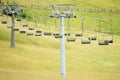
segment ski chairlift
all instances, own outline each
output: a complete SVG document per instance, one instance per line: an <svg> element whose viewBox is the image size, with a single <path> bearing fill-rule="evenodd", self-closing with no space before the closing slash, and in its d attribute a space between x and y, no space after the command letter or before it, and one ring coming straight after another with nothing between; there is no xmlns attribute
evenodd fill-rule
<svg viewBox="0 0 120 80"><path fill-rule="evenodd" d="M15 26L14 31L19 31L19 28L16 28Z"/></svg>
<svg viewBox="0 0 120 80"><path fill-rule="evenodd" d="M20 20L20 25L21 29L19 31L20 34L26 34L26 29L25 28L27 27L22 27L21 22Z"/></svg>
<svg viewBox="0 0 120 80"><path fill-rule="evenodd" d="M99 30L98 43L100 45L108 45L108 44L113 42L112 38L111 40L109 40L104 38L104 37L108 37L110 34L107 33L109 32L103 31L101 33L101 24L102 20L100 18L99 23ZM100 39L101 37L99 36L103 36L102 39L101 41ZM111 21L111 23L112 23L112 22ZM112 26L112 25L111 24L111 26ZM112 31L112 28L111 29ZM113 36L112 37L113 39Z"/></svg>
<svg viewBox="0 0 120 80"><path fill-rule="evenodd" d="M63 34L62 36L60 32L54 32L53 35L55 38L62 38L63 36ZM55 31L59 31L61 30L57 30Z"/></svg>
<svg viewBox="0 0 120 80"><path fill-rule="evenodd" d="M67 32L70 34L67 34L67 42L75 42L76 40L76 38L74 34L75 34L75 32L71 32L69 29L70 32Z"/></svg>
<svg viewBox="0 0 120 80"><path fill-rule="evenodd" d="M89 31L89 35L88 39L91 40L97 40L97 36L96 29L96 19L94 19L94 27Z"/></svg>
<svg viewBox="0 0 120 80"><path fill-rule="evenodd" d="M104 39L104 37L109 35L104 33L99 33L98 44L101 45L108 45L109 44L108 40ZM102 40L100 40L100 36L102 35L99 34L102 34L103 38Z"/></svg>
<svg viewBox="0 0 120 80"><path fill-rule="evenodd" d="M78 32L80 33L75 33L75 36L78 37L82 37L83 35L83 31L84 27L83 29L84 23L84 19L82 17L80 21L81 22L81 26L79 27L78 28L76 31L82 31L80 32L82 33ZM80 29L81 27L81 30Z"/></svg>
<svg viewBox="0 0 120 80"><path fill-rule="evenodd" d="M99 30L98 43L100 45L108 45L109 44L108 42L104 37L109 35L104 32L106 31L102 31L101 33L101 24L102 20L100 18L99 21ZM101 37L99 36L102 36L102 40L100 39Z"/></svg>
<svg viewBox="0 0 120 80"><path fill-rule="evenodd" d="M62 34L61 36L60 28L57 24L57 19L55 17L55 26L54 30L55 28L53 35L55 38L62 38L63 36Z"/></svg>
<svg viewBox="0 0 120 80"><path fill-rule="evenodd" d="M16 21L22 21L22 18L20 14L22 13L20 13L18 14L17 15Z"/></svg>
<svg viewBox="0 0 120 80"><path fill-rule="evenodd" d="M34 28L28 28L27 32L27 36L33 36L34 34L33 30L34 32Z"/></svg>
<svg viewBox="0 0 120 80"><path fill-rule="evenodd" d="M67 42L75 42L76 40L76 38L74 37L67 37Z"/></svg>
<svg viewBox="0 0 120 80"><path fill-rule="evenodd" d="M10 17L7 17L7 21L5 21L5 23L7 26L7 28L12 28L12 24L11 19Z"/></svg>
<svg viewBox="0 0 120 80"><path fill-rule="evenodd" d="M7 25L7 28L11 28L12 26L11 25Z"/></svg>
<svg viewBox="0 0 120 80"><path fill-rule="evenodd" d="M91 40L82 40L81 38L81 44L90 44L91 42Z"/></svg>
<svg viewBox="0 0 120 80"><path fill-rule="evenodd" d="M40 26L42 25L38 25L36 19L38 17L33 16L33 20L35 24L35 36L42 36L42 31Z"/></svg>
<svg viewBox="0 0 120 80"><path fill-rule="evenodd" d="M53 36L56 38L62 38L63 36L59 33L53 33Z"/></svg>
<svg viewBox="0 0 120 80"><path fill-rule="evenodd" d="M35 32L35 36L42 36L42 31L38 30L40 31L37 31Z"/></svg>
<svg viewBox="0 0 120 80"><path fill-rule="evenodd" d="M6 18L5 20L3 19L2 23L3 24L7 24L8 22L8 15L6 15ZM3 18L4 18L5 18L5 15L3 15Z"/></svg>
<svg viewBox="0 0 120 80"><path fill-rule="evenodd" d="M90 30L88 39L91 40L97 40L97 33L96 33L92 31L91 32ZM95 36L90 36L90 34L94 35Z"/></svg>
<svg viewBox="0 0 120 80"><path fill-rule="evenodd" d="M44 29L45 30L47 30L42 33L46 36L51 36L52 34L52 32L50 32L50 25L47 25L46 17L44 17L45 24Z"/></svg>
<svg viewBox="0 0 120 80"><path fill-rule="evenodd" d="M66 36L70 36L71 34L68 32L67 31L64 35Z"/></svg>
<svg viewBox="0 0 120 80"><path fill-rule="evenodd" d="M88 39L83 39L82 37L81 42L81 44L91 44L91 39L86 38ZM83 31L86 32L86 33L88 37L88 31ZM85 35L85 37L86 37L86 36Z"/></svg>
<svg viewBox="0 0 120 80"><path fill-rule="evenodd" d="M67 42L75 42L76 40L76 36L75 38L74 32L68 32L67 34L65 33L67 37Z"/></svg>
<svg viewBox="0 0 120 80"><path fill-rule="evenodd" d="M19 15L19 17L17 17L16 21L22 21L22 19Z"/></svg>
<svg viewBox="0 0 120 80"><path fill-rule="evenodd" d="M107 36L109 38L110 38L111 35L112 38L111 39L106 39L105 42L108 43L113 43L113 39L113 35L109 34L109 30Z"/></svg>
<svg viewBox="0 0 120 80"><path fill-rule="evenodd" d="M46 36L52 36L52 32L44 32L42 33Z"/></svg>
<svg viewBox="0 0 120 80"><path fill-rule="evenodd" d="M11 21L9 21L9 17L7 21L8 22L4 21L7 23L7 28L12 28Z"/></svg>
<svg viewBox="0 0 120 80"><path fill-rule="evenodd" d="M75 28L71 29L72 27L70 25L70 18L68 18L67 27L68 31L69 35L68 33L69 36L67 36L67 42L75 42L76 40L74 33L75 35L75 29L73 29Z"/></svg>
<svg viewBox="0 0 120 80"><path fill-rule="evenodd" d="M67 27L66 25L64 36L71 36L71 33L69 32L70 28L70 18L67 18Z"/></svg>
<svg viewBox="0 0 120 80"><path fill-rule="evenodd" d="M27 36L33 36L34 34L34 32L35 28L34 30L35 26L34 24L33 26L34 21L34 17L32 15L32 22L29 22L29 26L27 30ZM28 22L27 21L27 23L28 23ZM30 26L30 24L31 24L31 25Z"/></svg>
<svg viewBox="0 0 120 80"><path fill-rule="evenodd" d="M21 26L23 27L28 27L28 22L27 13L25 17L26 23Z"/></svg>
<svg viewBox="0 0 120 80"><path fill-rule="evenodd" d="M108 43L113 43L113 39L112 26L112 19L109 19L110 23L110 29L108 31L108 35L109 39L108 40L107 39ZM111 37L111 38L110 39L110 37Z"/></svg>
<svg viewBox="0 0 120 80"><path fill-rule="evenodd" d="M18 26L18 25L15 24L15 26L13 30L15 31L19 31L20 30Z"/></svg>
<svg viewBox="0 0 120 80"><path fill-rule="evenodd" d="M27 28L22 26L24 25L21 25L21 20L20 22L20 27L23 29L19 30L20 35L21 34L26 34L26 29L24 28Z"/></svg>
<svg viewBox="0 0 120 80"><path fill-rule="evenodd" d="M26 34L26 31L25 30L21 30L20 33L21 34Z"/></svg>

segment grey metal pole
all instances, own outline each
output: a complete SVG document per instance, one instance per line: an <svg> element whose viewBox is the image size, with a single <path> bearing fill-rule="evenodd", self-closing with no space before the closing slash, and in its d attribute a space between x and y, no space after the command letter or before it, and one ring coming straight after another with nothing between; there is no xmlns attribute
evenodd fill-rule
<svg viewBox="0 0 120 80"><path fill-rule="evenodd" d="M61 45L60 58L60 67L61 69L60 68L61 74L62 77L66 77L66 68L65 55L65 47L64 34L64 16L62 16L60 17L61 21L61 32L62 36L61 41Z"/></svg>
<svg viewBox="0 0 120 80"><path fill-rule="evenodd" d="M12 21L11 34L11 48L14 48L15 47L14 36L14 13L16 12L12 11Z"/></svg>

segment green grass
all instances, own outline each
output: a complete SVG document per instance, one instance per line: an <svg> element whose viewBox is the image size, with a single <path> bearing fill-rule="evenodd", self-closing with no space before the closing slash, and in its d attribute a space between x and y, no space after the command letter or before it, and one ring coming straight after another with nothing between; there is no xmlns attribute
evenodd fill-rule
<svg viewBox="0 0 120 80"><path fill-rule="evenodd" d="M90 0L89 2L86 0L74 0L76 1L70 0L54 0L56 1L48 0L47 1L45 0L40 1L34 0L28 0L30 1L26 0L22 1L20 0L16 0L17 3L24 4L35 5L39 5L40 3L40 6L49 6L50 4L65 3L71 3L76 5L76 7L83 8L120 8L120 4L119 6L120 1L118 0L108 0L102 1L104 0L100 1L102 0ZM84 17L87 22L88 20L88 23L85 22L85 26L86 24L85 28L87 29L91 29L89 28L93 25L92 23L90 27L90 24L88 24L94 20L91 19L96 18L102 18L104 19L104 23L102 23L106 25L104 27L103 25L103 30L106 31L106 27L108 31L108 23L109 25L108 19L111 18L113 19L113 34L120 35L119 31L120 33L119 25L120 25L119 21L120 23L120 14L115 12L104 12L106 13L102 12L76 12L77 18L77 19L72 20L71 25L71 27L75 27L79 26L79 21L80 17ZM26 15L30 17L28 18L33 18L34 15L35 17L35 21L36 19L39 23L44 24L44 19L39 17L44 16L48 16L50 15L52 11L48 11L39 9L30 9L27 8L23 10L28 14ZM55 26L54 25L54 19L49 19L47 20L48 24L49 25ZM58 25L60 25L59 22ZM6 1L8 0L6 0L4 0ZM9 0L10 1L12 0ZM97 25L98 27L98 24Z"/></svg>
<svg viewBox="0 0 120 80"><path fill-rule="evenodd" d="M10 48L10 29L5 28L7 26L0 23L0 80L119 80L120 78L120 49L120 32L119 26L120 24L119 13L102 13L94 12L90 13L82 12L77 12L77 19L71 19L71 23L72 31L78 26L79 26L79 17L83 16L84 18L85 16L85 29L90 29L93 24L92 18L96 17L97 18L102 17L100 18L105 18L103 29L105 30L109 26L107 17L108 18L113 18L114 26L113 32L114 32L114 43L107 46L99 46L97 41L93 41L90 45L82 45L80 42L81 38L77 38L77 41L74 43L68 43L65 37L66 49L66 59L67 77L65 78L60 77L60 39L56 39L53 37L44 37L46 36L39 37L22 35L17 32L15 34L15 38L16 48ZM47 5L53 3L59 3L57 2L64 3L62 2L68 3L72 3L77 4L78 7L94 7L99 8L104 7L108 8L109 7L119 7L119 0L107 0L103 1L97 0L90 0L90 2L87 2L87 0L79 0L79 2L71 0L64 0L58 1L60 0L55 0L54 2L51 0L44 0L37 2L37 0L23 0L19 3L24 4ZM51 13L44 10L37 11L39 10L36 9L26 9L25 11L31 14L28 14L28 16L35 15L39 20L37 21L41 24L42 30L44 26L44 19L39 19L39 16L49 15ZM54 25L54 19L50 19L47 21L48 25L49 25L53 27ZM15 26L19 27L19 23L17 21ZM29 23L32 27L34 24L29 22ZM0 21L3 20L2 16L1 18L0 16ZM98 21L97 23L97 30L98 28ZM108 26L106 27L104 29L104 26ZM17 0L15 1L19 1L21 0ZM56 21L59 22L59 20ZM66 23L67 19L65 22Z"/></svg>
<svg viewBox="0 0 120 80"><path fill-rule="evenodd" d="M59 73L60 67L59 68L60 64L59 62L60 60L60 49L59 51L60 45L60 41L59 39L55 39L52 37L32 37L34 36L29 37L25 35L23 35L16 33L15 40L16 44L16 48L15 49L11 49L10 46L10 42L8 37L10 37L10 35L8 36L6 35L10 34L10 30L6 30L6 29L5 25L3 25L0 30L1 33L3 29L5 31L6 31L3 38L2 39L0 35L0 45L1 43L0 50L0 75L0 79L5 80L18 80L22 79L31 80L49 80L47 79L54 80L61 80ZM119 52L120 52L119 48L120 46L119 42L120 37L119 36L115 36L115 38L114 43L109 45L110 46L99 46L96 41L89 45L84 45L80 44L80 40L78 37L77 42L73 43L70 43L66 42L66 53L67 73L67 78L66 76L65 80L75 80L73 79L80 80L78 79L87 80L85 79L94 80L115 80L119 80L120 68L120 60L119 62L120 57Z"/></svg>

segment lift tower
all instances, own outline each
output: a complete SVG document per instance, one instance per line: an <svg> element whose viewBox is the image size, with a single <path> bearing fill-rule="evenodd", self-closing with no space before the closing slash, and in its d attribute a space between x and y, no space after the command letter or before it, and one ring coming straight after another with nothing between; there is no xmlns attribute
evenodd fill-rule
<svg viewBox="0 0 120 80"><path fill-rule="evenodd" d="M60 74L62 77L66 77L66 66L65 51L65 44L64 35L65 37L64 32L64 18L76 18L76 16L73 12L73 7L76 5L70 4L54 4L50 5L52 9L52 13L53 12L50 16L52 18L59 18L60 20L61 27L61 31L60 35L62 35L61 39L61 43L60 56Z"/></svg>

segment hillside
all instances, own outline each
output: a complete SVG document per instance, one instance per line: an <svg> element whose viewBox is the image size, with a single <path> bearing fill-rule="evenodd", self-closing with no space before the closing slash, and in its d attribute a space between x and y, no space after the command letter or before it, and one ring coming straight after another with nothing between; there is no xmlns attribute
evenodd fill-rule
<svg viewBox="0 0 120 80"><path fill-rule="evenodd" d="M44 0L40 1L36 0L21 0L23 1L19 0L14 0L18 3L23 4L36 5L48 6L50 4L60 3L64 3L77 4L75 5L83 8L87 7L86 8L104 7L104 8L111 7L116 7L120 8L120 4L119 6L120 1L118 0L88 0L90 1L86 0L73 0L75 1L71 0L53 0L55 1L51 0ZM3 0L5 2L8 0ZM11 1L13 0L9 0L7 1Z"/></svg>
<svg viewBox="0 0 120 80"><path fill-rule="evenodd" d="M76 1L70 0L57 0L51 1L53 0L48 0L46 4L46 0L39 1L37 0L26 0L22 1L20 0L16 0L17 3L28 5L33 5L48 6L51 4L64 3L71 3L76 5L76 7L81 8L120 8L120 4L119 6L120 1L118 0L104 0L106 1L100 0L89 0L89 2L86 0L74 0ZM120 13L118 12L110 12L112 13L108 12L75 12L77 16L77 18L71 22L71 27L75 27L79 26L79 23L80 17L86 18L84 19L88 22L85 22L86 26L85 25L86 29L91 27L89 25L89 24L92 20L93 22L93 18L103 18L105 26L103 27L104 31L107 27L108 30L109 26L109 22L108 22L111 17L113 20L113 34L120 35L119 31L120 33L119 25L120 25L119 21L120 23ZM24 13L27 13L27 17L28 15L31 19L33 16L37 17L36 20L37 20L41 23L44 24L44 20L42 17L42 19L39 17L44 16L48 16L50 15L52 11L48 11L39 9L35 9L25 8L24 11ZM46 21L48 22L48 24L53 26L54 25L54 21L51 19ZM4 0L4 2L6 1L8 0Z"/></svg>
<svg viewBox="0 0 120 80"><path fill-rule="evenodd" d="M81 38L75 38L78 40L75 42L67 42L65 37L66 49L66 55L67 73L67 77L65 78L60 77L60 39L56 39L52 36L28 36L25 34L20 34L19 32L15 32L15 38L16 48L10 48L10 34L11 36L10 28L7 28L7 25L0 23L0 80L120 80L120 48L120 27L119 29L120 23L120 14L118 13L105 13L91 12L93 13L88 12L88 13L84 12L80 13L80 12L75 13L79 16L75 19L71 19L71 25L72 29L77 28L75 27L79 25L79 19L81 16L85 18L86 19L85 24L85 29L90 29L93 24L92 18L99 18L101 17L105 19L104 27L105 26L109 26L108 22L108 18L112 18L113 19L114 37L114 43L110 44L106 46L99 46L98 44L98 40L96 41L92 41L92 43L88 45L85 45L81 44ZM88 0L55 0L53 3L53 0L44 0L40 1L36 0L16 0L19 4L24 4L47 5L55 3L73 3L77 5L77 7L93 8L102 7L108 8L109 7L120 7L119 2L119 0L89 0L89 2L86 1ZM52 12L48 12L44 10L30 9L25 9L25 12L27 12L29 17L32 17L32 15L36 16L38 20L40 28L41 26L43 31L44 29L44 18L39 17L42 16L48 15ZM53 28L54 26L54 19L48 19L47 21L47 25ZM20 28L21 29L22 29L17 20L15 26ZM5 17L0 16L0 21L5 20L7 18ZM11 25L11 19L12 18L8 17L9 24L8 25ZM34 25L33 21L29 22L30 27ZM22 20L22 24L26 23ZM98 22L97 24L97 29L98 27ZM106 29L105 27L104 30Z"/></svg>

